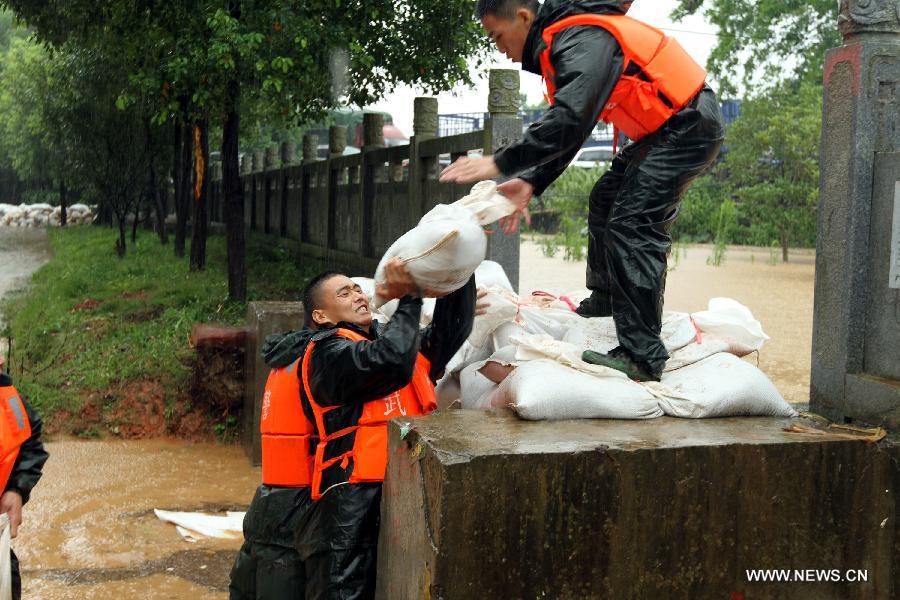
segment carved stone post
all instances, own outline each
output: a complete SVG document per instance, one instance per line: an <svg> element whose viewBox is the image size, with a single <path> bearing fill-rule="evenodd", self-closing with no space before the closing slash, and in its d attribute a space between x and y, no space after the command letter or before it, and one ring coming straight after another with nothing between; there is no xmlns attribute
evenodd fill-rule
<svg viewBox="0 0 900 600"><path fill-rule="evenodd" d="M523 133L523 121L517 116L520 100L520 74L518 70L492 69L489 75L489 86L488 109L491 117L485 121L485 138L484 151L485 155L492 154L500 148L521 138ZM503 266L514 288L518 290L519 280L520 236L518 231L510 235L505 234L497 223L492 226L494 233L489 236L487 258L495 261ZM502 176L498 181L506 179Z"/></svg>
<svg viewBox="0 0 900 600"><path fill-rule="evenodd" d="M336 233L336 196L338 183L346 183L346 169L342 167L337 168L329 164L328 171L328 217L327 248L337 248ZM341 157L346 147L346 127L333 125L329 129L329 161Z"/></svg>
<svg viewBox="0 0 900 600"><path fill-rule="evenodd" d="M300 210L300 242L305 242L309 239L308 222L309 209L311 189L312 184L315 180L316 175L311 166L317 159L318 136L313 134L304 134L302 141L302 161L304 166L300 180L301 189L300 196L301 207Z"/></svg>
<svg viewBox="0 0 900 600"><path fill-rule="evenodd" d="M384 116L379 113L365 113L363 117L363 145L360 160L361 181L360 190L360 206L362 210L360 248L362 255L366 257L379 258L374 256L374 224L376 205L376 184L383 180L382 173L384 169L382 161L369 163L368 156L371 152L384 147Z"/></svg>
<svg viewBox="0 0 900 600"><path fill-rule="evenodd" d="M302 153L303 163L306 164L316 161L317 157L318 136L313 134L306 134L303 136L302 147Z"/></svg>
<svg viewBox="0 0 900 600"><path fill-rule="evenodd" d="M409 228L415 225L424 213L432 207L424 192L426 179L436 174L437 162L437 157L421 157L420 148L421 142L437 137L438 115L438 102L436 98L430 97L416 97L414 101L413 135L410 140L409 177L408 193L410 200L410 211L407 215L407 224Z"/></svg>
<svg viewBox="0 0 900 600"><path fill-rule="evenodd" d="M291 231L289 225L289 221L299 221L298 211L292 211L289 209L290 195L290 190L294 188L294 181L290 175L290 167L296 164L296 143L293 141L284 141L280 147L281 169L278 179L280 188L280 198L279 235L283 237L288 237ZM295 230L295 236L299 238L299 228Z"/></svg>
<svg viewBox="0 0 900 600"><path fill-rule="evenodd" d="M264 211L263 220L265 233L279 232L280 228L278 224L280 220L280 206L278 190L278 183L280 178L277 173L279 150L278 146L270 146L265 149L264 167L264 171L261 175L264 201Z"/></svg>
<svg viewBox="0 0 900 600"><path fill-rule="evenodd" d="M900 4L895 0L841 0L838 26L844 38L843 46L827 51L825 62L819 220L818 224L812 366L810 398L812 410L838 420L854 420L893 427L900 426Z"/></svg>

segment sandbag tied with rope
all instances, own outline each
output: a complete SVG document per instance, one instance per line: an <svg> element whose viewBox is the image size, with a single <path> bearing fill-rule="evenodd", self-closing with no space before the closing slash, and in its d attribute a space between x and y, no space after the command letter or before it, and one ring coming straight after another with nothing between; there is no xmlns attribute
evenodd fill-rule
<svg viewBox="0 0 900 600"><path fill-rule="evenodd" d="M374 278L377 284L384 281L384 264L393 257L402 257L413 279L427 296L440 296L453 292L465 285L484 259L487 248L487 239L483 227L515 212L516 206L496 190L496 183L492 181L482 181L473 186L470 194L451 204L439 204L423 216L416 227L409 231L392 244L382 258L377 268ZM378 309L385 301L376 295L374 299L374 306Z"/></svg>

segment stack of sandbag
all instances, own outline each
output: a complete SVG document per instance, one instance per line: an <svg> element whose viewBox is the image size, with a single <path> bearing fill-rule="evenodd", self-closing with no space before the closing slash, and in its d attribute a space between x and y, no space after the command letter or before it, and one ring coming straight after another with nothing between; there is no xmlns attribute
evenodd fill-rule
<svg viewBox="0 0 900 600"><path fill-rule="evenodd" d="M386 252L379 264L374 278L376 282L383 281L384 264L395 256L404 260L411 275L422 290L437 295L443 295L457 290L466 283L484 259L487 247L487 238L482 227L514 212L516 207L505 197L496 191L496 184L490 180L475 184L470 194L455 203L438 205L421 218L417 226L399 238ZM375 294L374 305L377 309L385 302Z"/></svg>
<svg viewBox="0 0 900 600"><path fill-rule="evenodd" d="M691 314L670 312L664 314L661 338L671 356L660 383L631 382L621 373L581 361L581 353L587 349L605 353L618 345L613 318L581 318L572 311L573 301L538 293L524 299L507 290L490 289L487 299L491 304L488 314L477 318L467 345L454 358L448 370L456 374L457 387L441 382L449 393L458 393L462 408L510 407L524 419L609 418L648 418L664 415L691 418L752 415L773 416L797 415L763 372L739 358L760 349L768 338L748 308L729 298L712 298L707 310ZM543 395L549 387L554 392Z"/></svg>
<svg viewBox="0 0 900 600"><path fill-rule="evenodd" d="M61 208L52 206L44 203L39 204L23 205L0 204L0 226L35 228L55 227L61 225ZM67 224L75 225L92 222L94 214L91 208L83 204L75 204L67 208Z"/></svg>

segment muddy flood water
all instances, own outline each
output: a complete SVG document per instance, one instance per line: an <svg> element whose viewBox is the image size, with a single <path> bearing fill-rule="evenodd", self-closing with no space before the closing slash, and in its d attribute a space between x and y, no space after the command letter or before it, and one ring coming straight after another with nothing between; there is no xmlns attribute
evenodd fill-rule
<svg viewBox="0 0 900 600"><path fill-rule="evenodd" d="M46 443L51 457L24 513L24 522L13 545L20 558L25 597L48 599L120 598L177 599L227 598L227 576L240 540L202 539L194 544L181 539L174 526L156 519L153 508L192 511L245 510L260 479L260 469L252 467L239 447L188 443L173 440L93 441L54 439ZM795 252L789 265L769 264L769 250L729 249L722 267L707 266L710 248L690 247L668 275L667 310L694 311L704 309L709 297L730 296L749 306L772 338L760 354L759 363L791 402L805 402L808 388L812 313L813 252ZM0 229L0 294L10 290L48 257L44 234L31 230ZM561 293L584 287L584 264L545 258L535 244L524 241L522 249L522 292L539 289Z"/></svg>

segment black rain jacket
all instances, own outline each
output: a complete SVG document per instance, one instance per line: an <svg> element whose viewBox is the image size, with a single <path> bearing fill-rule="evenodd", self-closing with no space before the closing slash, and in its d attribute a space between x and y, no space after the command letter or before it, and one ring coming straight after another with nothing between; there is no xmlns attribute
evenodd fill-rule
<svg viewBox="0 0 900 600"><path fill-rule="evenodd" d="M588 138L622 73L624 55L615 37L602 28L594 26L574 26L563 30L555 36L550 58L555 70L555 100L542 117L527 129L523 138L498 151L494 157L501 172L509 176L516 175L534 185L534 195L540 195L565 169ZM526 39L522 64L523 70L541 75L540 57L546 47L542 39L543 29L563 18L579 14L625 14L632 2L624 0L546 0L538 12Z"/></svg>
<svg viewBox="0 0 900 600"><path fill-rule="evenodd" d="M41 441L42 423L40 416L31 408L24 398L20 396L31 426L31 436L22 444L4 491L16 491L22 496L23 504L28 502L32 490L42 476L42 468L49 456ZM4 373L0 373L0 387L13 386L10 376Z"/></svg>

